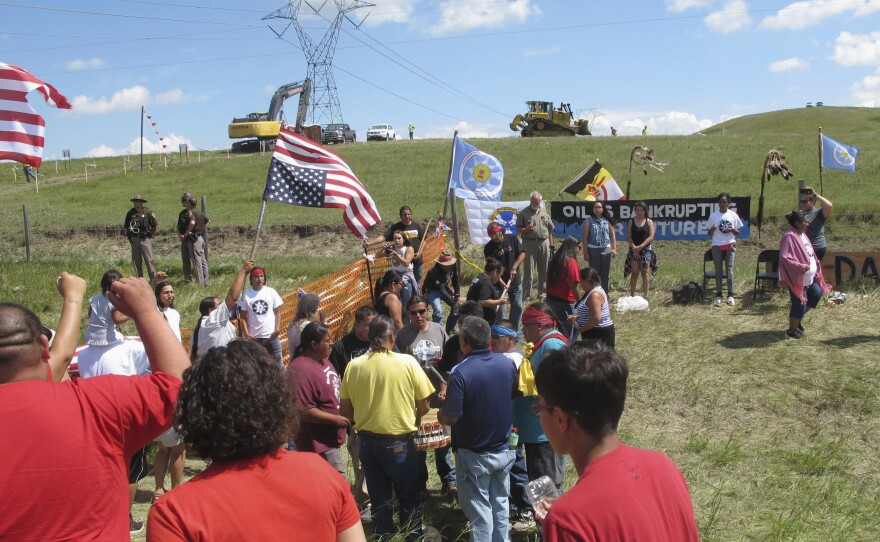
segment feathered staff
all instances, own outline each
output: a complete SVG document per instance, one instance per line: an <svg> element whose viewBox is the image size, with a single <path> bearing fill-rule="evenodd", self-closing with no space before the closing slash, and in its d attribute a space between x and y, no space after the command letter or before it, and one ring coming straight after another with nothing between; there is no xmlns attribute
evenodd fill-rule
<svg viewBox="0 0 880 542"><path fill-rule="evenodd" d="M759 201L759 206L757 219L758 225L758 237L760 238L764 215L764 191L765 183L773 176L781 174L786 181L793 175L785 163L785 156L779 151L775 149L771 149L767 154L765 158L761 179L761 191Z"/></svg>
<svg viewBox="0 0 880 542"><path fill-rule="evenodd" d="M669 165L668 163L658 162L653 155L654 151L650 148L645 146L638 146L632 149L629 167L626 191L626 199L630 200L630 192L632 165L635 163L642 166L644 175L647 175L649 166L662 173L665 166Z"/></svg>

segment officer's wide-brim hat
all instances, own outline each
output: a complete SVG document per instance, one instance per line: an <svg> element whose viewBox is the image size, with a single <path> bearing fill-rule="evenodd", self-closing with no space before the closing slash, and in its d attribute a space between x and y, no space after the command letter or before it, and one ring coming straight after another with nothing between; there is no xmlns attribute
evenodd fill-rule
<svg viewBox="0 0 880 542"><path fill-rule="evenodd" d="M138 194L129 201L134 202L141 202L145 203L148 201L147 200L143 198L140 194Z"/></svg>

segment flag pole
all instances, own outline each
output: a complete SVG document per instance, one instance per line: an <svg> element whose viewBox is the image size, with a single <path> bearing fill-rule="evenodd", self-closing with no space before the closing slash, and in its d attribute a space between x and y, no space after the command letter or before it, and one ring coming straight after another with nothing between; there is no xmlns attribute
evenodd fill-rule
<svg viewBox="0 0 880 542"><path fill-rule="evenodd" d="M820 195L824 195L823 171L822 162L823 155L822 134L822 128L820 125L819 130L818 146L819 162L819 169L820 191Z"/></svg>
<svg viewBox="0 0 880 542"><path fill-rule="evenodd" d="M259 215L256 234L253 244L251 252L248 260L253 261L261 231L263 219L267 204L267 200L263 199Z"/></svg>
<svg viewBox="0 0 880 542"><path fill-rule="evenodd" d="M451 189L452 209L452 217L454 222L453 235L454 246L457 253L460 255L461 251L459 229L459 223L457 213L457 197L455 192L456 188ZM458 267L459 277L460 275L460 258L456 263Z"/></svg>
<svg viewBox="0 0 880 542"><path fill-rule="evenodd" d="M454 162L454 156L455 146L457 138L458 130L455 130L453 140L450 159L449 172L447 183L447 188L445 192L445 197L443 213L443 216L445 219L448 208L450 193L450 189L452 177L452 173Z"/></svg>

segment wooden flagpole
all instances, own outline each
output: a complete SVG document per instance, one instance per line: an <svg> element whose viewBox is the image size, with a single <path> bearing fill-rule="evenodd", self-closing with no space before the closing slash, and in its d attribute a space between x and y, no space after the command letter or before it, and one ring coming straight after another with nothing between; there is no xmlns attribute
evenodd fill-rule
<svg viewBox="0 0 880 542"><path fill-rule="evenodd" d="M443 212L442 216L445 218L447 213L449 201L451 185L453 165L454 165L455 143L456 145L458 131L455 129L453 140L450 160L449 173L447 183L447 187L445 193L445 198Z"/></svg>
<svg viewBox="0 0 880 542"><path fill-rule="evenodd" d="M822 161L823 156L822 133L822 128L820 125L819 130L818 144L819 166L820 194L824 196L823 170Z"/></svg>
<svg viewBox="0 0 880 542"><path fill-rule="evenodd" d="M267 204L267 200L263 199L261 209L259 215L256 234L253 244L251 252L248 260L253 261L261 231L263 219Z"/></svg>

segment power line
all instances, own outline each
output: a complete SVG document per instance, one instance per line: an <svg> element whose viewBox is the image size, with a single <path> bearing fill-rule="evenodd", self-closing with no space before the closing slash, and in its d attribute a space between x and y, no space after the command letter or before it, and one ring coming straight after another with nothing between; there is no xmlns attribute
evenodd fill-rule
<svg viewBox="0 0 880 542"><path fill-rule="evenodd" d="M149 20L153 21L216 25L240 27L258 27L262 25L247 25L238 23L234 23L186 19L176 19L146 16L111 13L48 7L44 6L35 6L5 2L0 2L0 6L5 6L43 11L89 15L135 19Z"/></svg>

